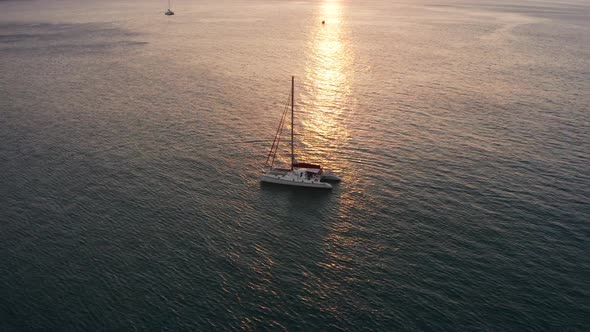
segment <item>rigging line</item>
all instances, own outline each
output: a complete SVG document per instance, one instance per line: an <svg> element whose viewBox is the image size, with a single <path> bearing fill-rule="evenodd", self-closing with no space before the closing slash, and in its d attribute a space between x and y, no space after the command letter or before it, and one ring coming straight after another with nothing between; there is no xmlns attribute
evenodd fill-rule
<svg viewBox="0 0 590 332"><path fill-rule="evenodd" d="M277 139L276 143L275 148L274 154L272 155L271 164L271 169L274 164L275 159L277 154L280 142L281 135L285 124L285 120L286 116L288 113L288 106L286 106L283 114L281 123L279 127Z"/></svg>
<svg viewBox="0 0 590 332"><path fill-rule="evenodd" d="M289 108L289 103L288 101L285 105L283 113L281 122L279 128L278 132L277 130L276 144L274 148L274 153L272 156L271 163L271 167L274 166L274 162L277 154L280 143L281 136L283 133L285 125L285 120L287 116ZM290 95L287 97L290 98Z"/></svg>
<svg viewBox="0 0 590 332"><path fill-rule="evenodd" d="M273 165L274 167L274 163L280 142L280 136L281 138L280 134L277 138L277 142L276 144L274 153L272 154L271 163L271 169ZM281 130L282 132L282 127Z"/></svg>
<svg viewBox="0 0 590 332"><path fill-rule="evenodd" d="M273 153L273 151L277 149L278 147L277 139L279 136L282 129L285 115L285 111L283 111L283 116L282 114L281 118L277 131L273 140L273 142L265 163L265 166L268 165L268 161ZM275 153L276 155L276 150ZM272 167L272 162L271 165Z"/></svg>
<svg viewBox="0 0 590 332"><path fill-rule="evenodd" d="M269 159L271 159L271 155L273 156L271 162L270 166L272 167L273 164L280 139L281 132L284 125L284 120L286 116L288 108L287 105L286 105L283 111L279 125L276 133L274 137L273 142L265 163L265 167L266 166L270 165L268 163ZM273 153L274 150L274 155Z"/></svg>
<svg viewBox="0 0 590 332"><path fill-rule="evenodd" d="M268 161L270 158L275 148L275 145L277 140L277 136L278 136L282 126L284 114L281 117L281 118L277 131L277 133L275 133L269 153L266 160L265 165L266 166L268 165Z"/></svg>

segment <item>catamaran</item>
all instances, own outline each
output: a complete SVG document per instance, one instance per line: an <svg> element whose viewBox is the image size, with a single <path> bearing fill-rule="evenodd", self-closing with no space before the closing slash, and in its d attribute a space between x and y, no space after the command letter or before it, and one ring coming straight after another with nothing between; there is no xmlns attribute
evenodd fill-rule
<svg viewBox="0 0 590 332"><path fill-rule="evenodd" d="M291 93L290 97L291 123L290 143L291 151L290 155L291 163L291 168L275 168L274 163L283 129L288 112L288 108L286 108L282 115L277 132L274 139L265 164L267 171L260 176L260 180L264 182L303 187L327 189L332 189L332 184L323 181L340 181L340 178L335 174L323 170L321 166L315 164L295 162L294 139L294 76L292 76Z"/></svg>
<svg viewBox="0 0 590 332"><path fill-rule="evenodd" d="M174 15L174 13L175 12L171 11L170 6L170 0L168 0L168 9L165 13L165 15L170 16L170 15Z"/></svg>

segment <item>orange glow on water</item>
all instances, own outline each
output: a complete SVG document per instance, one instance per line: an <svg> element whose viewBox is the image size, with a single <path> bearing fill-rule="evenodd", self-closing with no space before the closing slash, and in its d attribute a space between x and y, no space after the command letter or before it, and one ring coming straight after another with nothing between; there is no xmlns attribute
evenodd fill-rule
<svg viewBox="0 0 590 332"><path fill-rule="evenodd" d="M345 142L348 136L345 120L347 111L350 106L350 102L353 59L343 21L343 9L338 1L326 1L320 8L318 15L318 24L313 31L307 50L307 63L305 75L305 90L302 96L302 112L304 116L301 120L305 136L303 140L304 148L304 158L313 161L335 163L337 148ZM326 24L319 24L323 20Z"/></svg>

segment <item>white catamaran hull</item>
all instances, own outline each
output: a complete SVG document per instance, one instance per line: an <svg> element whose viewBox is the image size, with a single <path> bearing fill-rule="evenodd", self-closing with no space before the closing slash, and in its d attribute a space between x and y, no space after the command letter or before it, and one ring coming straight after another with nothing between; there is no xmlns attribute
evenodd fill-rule
<svg viewBox="0 0 590 332"><path fill-rule="evenodd" d="M300 179L293 177L276 175L266 174L262 174L259 179L263 182L302 187L314 188L327 189L332 189L332 185L328 183L315 181L310 181L306 179Z"/></svg>

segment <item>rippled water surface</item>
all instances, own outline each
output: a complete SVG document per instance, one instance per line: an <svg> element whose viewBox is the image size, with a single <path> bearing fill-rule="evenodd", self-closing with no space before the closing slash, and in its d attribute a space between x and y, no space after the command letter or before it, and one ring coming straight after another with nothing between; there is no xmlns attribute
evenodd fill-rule
<svg viewBox="0 0 590 332"><path fill-rule="evenodd" d="M590 5L585 1L372 0L368 1L172 1L176 16L165 17L166 1L0 1L0 330L352 330L587 330L590 325L590 223ZM318 162L338 172L344 180L329 192L262 185L257 181L290 90L290 75L296 76L296 148L299 161Z"/></svg>

